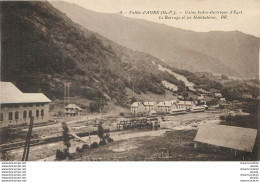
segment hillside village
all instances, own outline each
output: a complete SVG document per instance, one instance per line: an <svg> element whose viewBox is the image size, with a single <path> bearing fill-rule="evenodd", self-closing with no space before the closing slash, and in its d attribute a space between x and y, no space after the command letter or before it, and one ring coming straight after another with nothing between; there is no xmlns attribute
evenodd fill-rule
<svg viewBox="0 0 260 182"><path fill-rule="evenodd" d="M165 113L169 113L173 114L179 110L177 109L185 109L185 111L190 111L197 112L193 109L199 108L199 106L201 106L199 111L201 111L208 110L209 108L206 101L205 102L205 98L202 94L195 101L175 100L160 102L150 102L146 101L142 103L143 102L134 102L131 106L131 113L134 114L142 114L146 113L148 114ZM213 97L217 100L216 105L211 106L210 109L214 109L218 108L219 107L223 107L226 103L226 99L222 97L222 93L215 93ZM182 95L178 98L183 99Z"/></svg>
<svg viewBox="0 0 260 182"><path fill-rule="evenodd" d="M0 91L0 142L1 160L62 161L191 161L226 161L257 160L259 155L257 131L259 116L259 80L250 78L240 78L206 72L199 72L188 69L178 68L144 52L129 49L114 42L103 36L89 30L82 25L76 23L60 11L47 2L3 2L2 29L3 37ZM208 57L201 56L205 64Z"/></svg>

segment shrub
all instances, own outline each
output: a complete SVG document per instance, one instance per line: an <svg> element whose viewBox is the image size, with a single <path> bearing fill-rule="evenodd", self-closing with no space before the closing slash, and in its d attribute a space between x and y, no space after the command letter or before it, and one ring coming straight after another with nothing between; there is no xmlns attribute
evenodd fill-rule
<svg viewBox="0 0 260 182"><path fill-rule="evenodd" d="M115 141L111 138L108 138L107 141L109 143L113 142Z"/></svg>
<svg viewBox="0 0 260 182"><path fill-rule="evenodd" d="M82 152L82 150L79 146L78 148L77 146L76 151L78 153Z"/></svg>
<svg viewBox="0 0 260 182"><path fill-rule="evenodd" d="M226 119L227 118L223 115L222 114L219 118L220 120L225 121Z"/></svg>
<svg viewBox="0 0 260 182"><path fill-rule="evenodd" d="M124 116L125 114L126 113L122 112L121 111L120 116Z"/></svg>
<svg viewBox="0 0 260 182"><path fill-rule="evenodd" d="M104 136L104 139L106 142L109 137L110 139L110 134L108 133L107 132Z"/></svg>
<svg viewBox="0 0 260 182"><path fill-rule="evenodd" d="M88 149L89 147L89 145L87 144L83 144L82 149L85 150L83 149Z"/></svg>
<svg viewBox="0 0 260 182"><path fill-rule="evenodd" d="M102 146L106 145L106 141L104 140L103 140L99 142L99 145Z"/></svg>
<svg viewBox="0 0 260 182"><path fill-rule="evenodd" d="M222 120L220 124L232 126L244 127L245 128L251 128L258 129L258 117L254 115L227 115L229 116L224 116L221 118Z"/></svg>
<svg viewBox="0 0 260 182"><path fill-rule="evenodd" d="M56 151L56 159L58 160L62 160L66 159L66 153L63 151L59 149L57 150Z"/></svg>
<svg viewBox="0 0 260 182"><path fill-rule="evenodd" d="M104 134L105 132L103 126L102 128L102 124L101 122L98 126L98 138L99 136L100 140L104 140Z"/></svg>
<svg viewBox="0 0 260 182"><path fill-rule="evenodd" d="M91 148L97 148L98 147L98 143L97 142L93 142L91 145Z"/></svg>

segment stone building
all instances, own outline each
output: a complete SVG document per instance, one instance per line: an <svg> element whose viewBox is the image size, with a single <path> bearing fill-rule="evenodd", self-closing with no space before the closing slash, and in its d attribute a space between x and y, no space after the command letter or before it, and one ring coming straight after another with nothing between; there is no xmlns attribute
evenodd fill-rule
<svg viewBox="0 0 260 182"><path fill-rule="evenodd" d="M134 102L131 106L131 112L134 114L141 113L145 113L146 111L146 109L144 105L140 102Z"/></svg>
<svg viewBox="0 0 260 182"><path fill-rule="evenodd" d="M196 106L194 102L190 101L178 101L180 102L176 102L178 103L176 104L178 109L183 109L190 110L191 108Z"/></svg>
<svg viewBox="0 0 260 182"><path fill-rule="evenodd" d="M167 113L171 111L171 109L172 105L170 101L165 101L163 102L159 102L157 105L157 110L158 112L162 112Z"/></svg>
<svg viewBox="0 0 260 182"><path fill-rule="evenodd" d="M155 107L157 103L155 102L147 102L147 101L142 104L144 105L147 112L155 111L156 109L156 107Z"/></svg>

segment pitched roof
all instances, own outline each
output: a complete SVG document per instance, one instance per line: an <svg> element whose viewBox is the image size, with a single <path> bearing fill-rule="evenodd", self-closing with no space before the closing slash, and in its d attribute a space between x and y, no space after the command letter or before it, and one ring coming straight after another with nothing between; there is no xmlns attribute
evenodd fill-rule
<svg viewBox="0 0 260 182"><path fill-rule="evenodd" d="M192 105L192 101L180 101L176 104L179 105Z"/></svg>
<svg viewBox="0 0 260 182"><path fill-rule="evenodd" d="M246 128L230 126L221 125L207 124L203 124L205 125L201 125L194 140L195 141L224 147L231 148L243 151L252 152L255 142L257 134L257 130L255 129Z"/></svg>
<svg viewBox="0 0 260 182"><path fill-rule="evenodd" d="M71 109L84 110L82 109L78 106L74 104L70 104L65 107L63 108L67 109Z"/></svg>
<svg viewBox="0 0 260 182"><path fill-rule="evenodd" d="M142 103L140 102L135 102L130 106L136 107L140 105Z"/></svg>
<svg viewBox="0 0 260 182"><path fill-rule="evenodd" d="M220 93L215 93L215 96L218 97L222 97L222 94Z"/></svg>
<svg viewBox="0 0 260 182"><path fill-rule="evenodd" d="M176 103L178 101L176 100L171 100L170 103Z"/></svg>
<svg viewBox="0 0 260 182"><path fill-rule="evenodd" d="M10 82L0 82L0 103L3 104L22 103L46 103L51 102L51 100L41 93L23 93L14 85Z"/></svg>
<svg viewBox="0 0 260 182"><path fill-rule="evenodd" d="M159 101L158 106L169 106L170 107L171 106L171 102L170 101L166 101L164 102L160 102Z"/></svg>
<svg viewBox="0 0 260 182"><path fill-rule="evenodd" d="M147 106L153 106L157 103L155 102L146 102L148 101L144 102L144 105Z"/></svg>

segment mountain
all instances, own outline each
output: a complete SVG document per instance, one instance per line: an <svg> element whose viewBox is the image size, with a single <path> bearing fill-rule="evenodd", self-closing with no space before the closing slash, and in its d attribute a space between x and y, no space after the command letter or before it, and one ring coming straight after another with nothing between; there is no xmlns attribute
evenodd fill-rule
<svg viewBox="0 0 260 182"><path fill-rule="evenodd" d="M78 96L90 100L105 100L117 103L123 105L130 102L133 98L127 94L126 89L131 89L138 94L149 92L163 95L165 91L161 82L163 79L175 84L181 88L185 88L185 84L166 72L159 71L157 64L165 64L158 59L148 54L126 48L121 46L98 34L90 31L74 22L47 2L6 2L0 2L1 8L1 33L2 37L1 42L1 80L13 82L20 89L24 92L42 92L52 99L63 99L64 82L70 82L70 96L74 97Z"/></svg>
<svg viewBox="0 0 260 182"><path fill-rule="evenodd" d="M186 30L139 19L134 19L115 14L93 12L77 5L59 1L54 1L50 3L56 8L63 12L74 21L78 23L92 31L96 32L120 44L135 50L137 50L148 53L163 60L168 64L175 67L182 68L193 71L204 71L233 76L258 78L259 72L259 38L237 31L227 32L215 31L203 33Z"/></svg>

